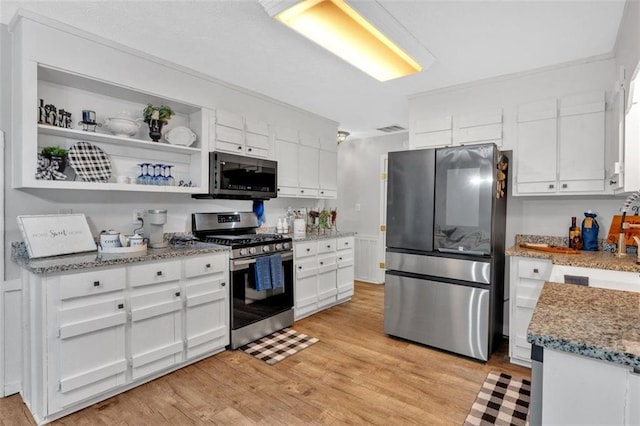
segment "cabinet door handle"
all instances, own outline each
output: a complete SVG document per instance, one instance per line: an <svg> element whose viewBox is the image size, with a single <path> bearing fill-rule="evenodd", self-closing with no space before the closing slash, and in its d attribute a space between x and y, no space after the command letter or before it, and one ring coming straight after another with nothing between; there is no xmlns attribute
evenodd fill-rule
<svg viewBox="0 0 640 426"><path fill-rule="evenodd" d="M540 273L539 272L538 268L534 268L533 271L533 273L538 274L536 273Z"/></svg>
<svg viewBox="0 0 640 426"><path fill-rule="evenodd" d="M100 281L94 281L93 284L94 287L99 287L100 285Z"/></svg>
<svg viewBox="0 0 640 426"><path fill-rule="evenodd" d="M252 152L252 148L248 148L248 152Z"/></svg>
<svg viewBox="0 0 640 426"><path fill-rule="evenodd" d="M242 150L242 146L238 146L237 150L238 148L238 150Z"/></svg>
<svg viewBox="0 0 640 426"><path fill-rule="evenodd" d="M550 189L554 189L555 185L554 187L554 184L549 184L548 188Z"/></svg>
<svg viewBox="0 0 640 426"><path fill-rule="evenodd" d="M298 266L298 269L301 270L302 268L302 266Z"/></svg>
<svg viewBox="0 0 640 426"><path fill-rule="evenodd" d="M175 293L175 296L178 297L181 295L181 291L180 293L179 291Z"/></svg>
<svg viewBox="0 0 640 426"><path fill-rule="evenodd" d="M123 303L119 303L117 306L118 309L122 309L124 308L124 304Z"/></svg>
<svg viewBox="0 0 640 426"><path fill-rule="evenodd" d="M566 184L562 184L562 188L565 189L569 186L565 183Z"/></svg>
<svg viewBox="0 0 640 426"><path fill-rule="evenodd" d="M331 247L331 245L327 245L327 248L330 249Z"/></svg>
<svg viewBox="0 0 640 426"><path fill-rule="evenodd" d="M209 268L211 268L211 264L209 263L208 263L204 266L208 269Z"/></svg>
<svg viewBox="0 0 640 426"><path fill-rule="evenodd" d="M280 188L278 188L277 190L279 193L280 189Z"/></svg>
<svg viewBox="0 0 640 426"><path fill-rule="evenodd" d="M299 191L302 193L304 193L304 190Z"/></svg>
<svg viewBox="0 0 640 426"><path fill-rule="evenodd" d="M613 185L617 184L617 180L613 179L612 178L609 182L609 185Z"/></svg>
<svg viewBox="0 0 640 426"><path fill-rule="evenodd" d="M320 265L323 265L324 263L325 262L320 262Z"/></svg>
<svg viewBox="0 0 640 426"><path fill-rule="evenodd" d="M320 191L320 194L324 194L324 191Z"/></svg>
<svg viewBox="0 0 640 426"><path fill-rule="evenodd" d="M307 248L306 251L309 252L310 252L310 248Z"/></svg>
<svg viewBox="0 0 640 426"><path fill-rule="evenodd" d="M158 276L162 276L163 274L163 272L161 271L157 271L156 275Z"/></svg>
<svg viewBox="0 0 640 426"><path fill-rule="evenodd" d="M225 287L226 285L225 281L224 283L223 281L221 284L221 287Z"/></svg>
<svg viewBox="0 0 640 426"><path fill-rule="evenodd" d="M341 257L337 259L340 260L340 261L344 259Z"/></svg>

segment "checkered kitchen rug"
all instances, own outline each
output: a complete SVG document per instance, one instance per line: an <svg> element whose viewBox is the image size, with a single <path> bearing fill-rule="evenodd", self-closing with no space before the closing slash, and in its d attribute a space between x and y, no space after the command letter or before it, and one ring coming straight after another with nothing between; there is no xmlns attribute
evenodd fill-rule
<svg viewBox="0 0 640 426"><path fill-rule="evenodd" d="M487 377L465 421L464 426L505 425L523 426L528 424L527 419L530 400L530 391L531 381L524 379L519 379L503 373L490 372Z"/></svg>
<svg viewBox="0 0 640 426"><path fill-rule="evenodd" d="M239 349L256 358L264 361L268 364L273 365L319 341L319 339L299 333L292 329L285 328L241 347Z"/></svg>

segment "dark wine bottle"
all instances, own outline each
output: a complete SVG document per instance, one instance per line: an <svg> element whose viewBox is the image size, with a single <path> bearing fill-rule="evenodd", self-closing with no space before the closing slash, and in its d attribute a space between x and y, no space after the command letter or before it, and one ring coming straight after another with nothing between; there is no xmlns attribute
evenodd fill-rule
<svg viewBox="0 0 640 426"><path fill-rule="evenodd" d="M571 225L569 228L569 234L568 247L573 248L574 248L574 238L576 230L577 230L576 217L572 217L571 220Z"/></svg>

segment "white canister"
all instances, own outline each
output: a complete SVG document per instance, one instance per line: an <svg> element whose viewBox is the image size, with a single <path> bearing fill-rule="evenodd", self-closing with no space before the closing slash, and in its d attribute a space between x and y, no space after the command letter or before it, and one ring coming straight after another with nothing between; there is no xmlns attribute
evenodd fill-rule
<svg viewBox="0 0 640 426"><path fill-rule="evenodd" d="M295 219L293 222L293 238L304 238L306 233L306 223L304 219Z"/></svg>
<svg viewBox="0 0 640 426"><path fill-rule="evenodd" d="M103 249L108 248L120 247L121 245L120 239L120 235L117 231L113 230L106 231L102 231L100 235L100 245Z"/></svg>

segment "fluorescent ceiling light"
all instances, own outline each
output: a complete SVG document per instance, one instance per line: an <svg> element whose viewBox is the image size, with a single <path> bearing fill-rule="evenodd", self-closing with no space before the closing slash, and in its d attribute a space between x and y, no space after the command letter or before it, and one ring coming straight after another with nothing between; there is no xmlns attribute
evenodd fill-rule
<svg viewBox="0 0 640 426"><path fill-rule="evenodd" d="M277 14L276 18L293 29L380 81L385 81L413 74L422 70L422 66L396 45L387 37L342 0L304 0Z"/></svg>

